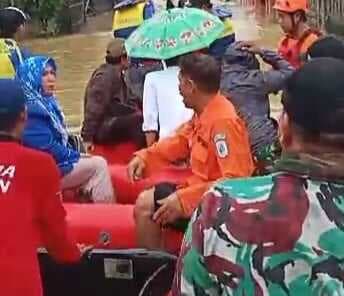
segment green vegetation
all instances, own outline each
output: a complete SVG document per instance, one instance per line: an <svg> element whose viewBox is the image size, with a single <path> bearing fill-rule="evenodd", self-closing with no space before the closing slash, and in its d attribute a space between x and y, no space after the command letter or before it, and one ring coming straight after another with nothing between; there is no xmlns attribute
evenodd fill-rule
<svg viewBox="0 0 344 296"><path fill-rule="evenodd" d="M66 7L68 7L71 1L65 0L4 0L6 1L1 0L0 7L4 7L10 5L12 5L20 8L30 15L35 32L41 34L53 34L64 33L66 30L65 26L69 23L66 17Z"/></svg>

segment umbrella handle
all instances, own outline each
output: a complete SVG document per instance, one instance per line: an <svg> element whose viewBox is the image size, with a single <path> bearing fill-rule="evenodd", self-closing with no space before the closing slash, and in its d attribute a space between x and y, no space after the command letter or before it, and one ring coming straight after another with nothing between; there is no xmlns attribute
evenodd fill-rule
<svg viewBox="0 0 344 296"><path fill-rule="evenodd" d="M163 70L166 70L167 68L167 66L165 60L161 60L161 62L163 66Z"/></svg>

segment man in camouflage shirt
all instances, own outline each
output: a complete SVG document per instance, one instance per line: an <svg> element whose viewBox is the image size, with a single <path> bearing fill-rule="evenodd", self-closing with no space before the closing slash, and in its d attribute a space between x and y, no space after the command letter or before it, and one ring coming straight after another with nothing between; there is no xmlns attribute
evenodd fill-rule
<svg viewBox="0 0 344 296"><path fill-rule="evenodd" d="M185 238L178 263L172 292L172 296L222 296L226 295L243 296L293 296L328 295L339 296L344 295L344 102L344 61L327 58L321 58L309 62L289 79L283 98L284 109L280 119L280 138L283 148L283 157L275 166L275 173L267 176L247 179L226 180L218 183L206 194L201 205L193 217Z"/></svg>

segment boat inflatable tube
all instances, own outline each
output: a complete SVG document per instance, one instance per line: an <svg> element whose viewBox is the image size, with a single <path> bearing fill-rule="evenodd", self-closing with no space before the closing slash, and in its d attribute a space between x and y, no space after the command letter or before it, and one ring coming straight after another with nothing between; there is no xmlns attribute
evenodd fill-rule
<svg viewBox="0 0 344 296"><path fill-rule="evenodd" d="M65 203L64 205L67 215L67 222L72 235L78 243L82 243L86 245L91 245L96 248L111 249L124 249L135 248L137 247L135 230L135 223L133 215L133 206L120 205L116 204L111 205L107 204L81 204Z"/></svg>
<svg viewBox="0 0 344 296"><path fill-rule="evenodd" d="M112 182L114 187L117 195L117 202L121 204L135 204L137 198L140 193L145 190L153 187L153 186L162 182L169 182L177 184L180 184L185 181L185 179L191 176L191 170L182 168L174 167L169 167L164 169L149 177L133 183L129 181L126 165L110 165L110 171Z"/></svg>
<svg viewBox="0 0 344 296"><path fill-rule="evenodd" d="M87 245L91 245L95 248L106 249L134 249L139 247L136 240L136 233L134 217L134 205L104 204L87 204L65 203L64 205L67 215L67 221L70 232L77 242ZM164 247L170 254L178 254L183 238L183 233L175 231L171 229L164 229L163 234Z"/></svg>
<svg viewBox="0 0 344 296"><path fill-rule="evenodd" d="M104 157L107 161L109 165L114 164L128 164L131 159L135 151L139 150L138 146L135 143L131 142L126 142L124 143L117 144L111 145L95 145L94 149L92 152L93 155L98 155Z"/></svg>

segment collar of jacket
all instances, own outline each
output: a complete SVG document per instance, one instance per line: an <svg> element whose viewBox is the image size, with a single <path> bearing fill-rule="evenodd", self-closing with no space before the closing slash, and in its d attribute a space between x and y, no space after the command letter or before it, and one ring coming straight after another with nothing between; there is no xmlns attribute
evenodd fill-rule
<svg viewBox="0 0 344 296"><path fill-rule="evenodd" d="M205 124L209 123L209 119L213 118L214 116L214 112L219 109L217 108L220 104L221 106L222 95L219 91L207 104L202 112L197 117L196 115L197 121L201 124Z"/></svg>
<svg viewBox="0 0 344 296"><path fill-rule="evenodd" d="M335 182L344 183L344 153L283 153L281 159L275 164L274 171L277 172L285 172L314 180Z"/></svg>
<svg viewBox="0 0 344 296"><path fill-rule="evenodd" d="M1 132L0 130L0 142L16 142L20 143L21 141L9 133L5 132Z"/></svg>

